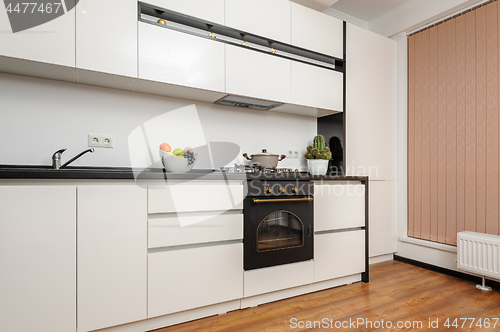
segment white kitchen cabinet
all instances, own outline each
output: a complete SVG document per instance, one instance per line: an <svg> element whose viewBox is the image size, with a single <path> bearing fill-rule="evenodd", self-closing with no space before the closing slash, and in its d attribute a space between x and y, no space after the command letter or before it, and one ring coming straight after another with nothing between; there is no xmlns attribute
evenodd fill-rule
<svg viewBox="0 0 500 332"><path fill-rule="evenodd" d="M26 30L13 33L10 24L6 10L0 10L0 56L4 56L70 67L75 67L75 8L66 13L50 21ZM64 10L63 6L53 6L53 11L60 12ZM26 6L20 4L21 13ZM32 10L32 5L26 10ZM16 2L12 2L14 8Z"/></svg>
<svg viewBox="0 0 500 332"><path fill-rule="evenodd" d="M323 182L320 184L315 181L314 190L315 188L314 203L314 220L315 232L343 229L348 228L365 227L365 185L361 184L353 184L346 182Z"/></svg>
<svg viewBox="0 0 500 332"><path fill-rule="evenodd" d="M190 181L184 182L172 181L168 181L168 185L162 187L150 186L148 192L148 213L170 213L185 212L208 211L214 211L241 210L243 207L243 186L241 181Z"/></svg>
<svg viewBox="0 0 500 332"><path fill-rule="evenodd" d="M147 191L135 185L79 185L78 189L78 277L77 281L78 299L78 332L89 331L140 320L147 318Z"/></svg>
<svg viewBox="0 0 500 332"><path fill-rule="evenodd" d="M343 21L333 17L303 6L292 2L291 5L291 44L298 47L335 57L343 60Z"/></svg>
<svg viewBox="0 0 500 332"><path fill-rule="evenodd" d="M300 286L313 283L314 281L314 264L313 260L306 261L263 268L246 271L244 273L244 296L245 298L257 295Z"/></svg>
<svg viewBox="0 0 500 332"><path fill-rule="evenodd" d="M215 91L223 92L225 87L224 61L225 57L225 44L208 39L141 22L139 22L139 78L141 79Z"/></svg>
<svg viewBox="0 0 500 332"><path fill-rule="evenodd" d="M314 282L317 282L340 277L361 273L365 271L365 230L359 230L357 231L352 231L315 235L314 244L314 251L315 255L314 260Z"/></svg>
<svg viewBox="0 0 500 332"><path fill-rule="evenodd" d="M31 331L50 332L61 332L76 331L76 186L0 186L0 331L19 332Z"/></svg>
<svg viewBox="0 0 500 332"><path fill-rule="evenodd" d="M226 93L286 103L290 102L291 96L291 90L290 83L291 75L290 64L291 60L286 59L236 46L226 45Z"/></svg>
<svg viewBox="0 0 500 332"><path fill-rule="evenodd" d="M291 42L291 29L290 25L291 19L291 2L287 0L253 0L249 1L235 0L225 0L225 25L239 30L257 35L288 44Z"/></svg>
<svg viewBox="0 0 500 332"><path fill-rule="evenodd" d="M191 0L187 1L171 0L146 0L142 2L163 8L208 21L222 25L224 25L224 0Z"/></svg>
<svg viewBox="0 0 500 332"><path fill-rule="evenodd" d="M370 239L369 256L373 257L387 254L391 254L397 251L397 181L370 181L369 186L369 220L370 230L369 235Z"/></svg>
<svg viewBox="0 0 500 332"><path fill-rule="evenodd" d="M137 1L127 0L108 0L104 1L94 0L80 0L77 6L76 15L76 68L137 78L137 12L138 8Z"/></svg>
<svg viewBox="0 0 500 332"><path fill-rule="evenodd" d="M241 240L243 237L243 215L239 213L223 214L221 215L207 212L185 216L181 219L177 214L171 214L160 217L150 216L148 223L148 248L154 248L203 243L233 240Z"/></svg>
<svg viewBox="0 0 500 332"><path fill-rule="evenodd" d="M337 111L343 111L343 74L339 72L315 66L302 63L295 61L291 61L291 103L301 105Z"/></svg>
<svg viewBox="0 0 500 332"><path fill-rule="evenodd" d="M177 250L160 251L149 253L148 260L148 317L152 317L228 301L243 298L243 243L238 243L209 246L185 248Z"/></svg>
<svg viewBox="0 0 500 332"><path fill-rule="evenodd" d="M397 116L396 112L397 108L396 45L395 41L348 23L347 30L346 106L346 149L345 154L347 175L362 175L369 176L371 180L397 180L396 170L397 166Z"/></svg>

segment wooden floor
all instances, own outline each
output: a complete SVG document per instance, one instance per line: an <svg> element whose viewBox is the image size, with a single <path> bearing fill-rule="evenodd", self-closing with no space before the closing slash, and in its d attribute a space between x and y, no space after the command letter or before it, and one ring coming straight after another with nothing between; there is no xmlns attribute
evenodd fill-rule
<svg viewBox="0 0 500 332"><path fill-rule="evenodd" d="M391 261L371 265L369 284L359 283L338 287L301 296L261 305L257 307L235 311L157 330L156 332L218 331L233 332L257 331L261 332L296 331L309 331L313 330L328 331L340 330L363 331L500 331L500 320L493 329L494 318L500 318L500 292L494 290L490 292L480 291L471 283L399 262ZM372 321L372 327L361 324L355 328L335 328L335 322L340 323L351 320L362 319ZM399 328L395 325L399 322L410 323L422 321L421 327ZM328 327L321 328L317 322L316 328L306 326L307 322L323 321L328 319ZM490 328L476 326L479 317L482 325L485 318L489 318ZM448 328L443 325L449 317L451 325L457 317L458 328L452 326ZM434 322L438 319L439 328L429 330L429 319ZM461 328L464 321L459 318L475 318L473 325L470 329L471 319ZM290 320L294 318L298 321L295 329ZM375 328L377 323L382 325L382 320L385 328ZM387 320L393 324L392 328L387 328ZM298 328L299 321L303 322L304 328Z"/></svg>

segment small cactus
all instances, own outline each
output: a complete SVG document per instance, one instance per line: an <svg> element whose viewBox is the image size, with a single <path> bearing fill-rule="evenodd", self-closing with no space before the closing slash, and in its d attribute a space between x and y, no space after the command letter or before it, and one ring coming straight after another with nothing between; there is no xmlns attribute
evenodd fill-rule
<svg viewBox="0 0 500 332"><path fill-rule="evenodd" d="M325 145L325 139L323 135L318 135L314 137L313 141L313 145L308 146L307 149L307 153L305 154L305 158L308 159L331 159L331 153L330 148Z"/></svg>

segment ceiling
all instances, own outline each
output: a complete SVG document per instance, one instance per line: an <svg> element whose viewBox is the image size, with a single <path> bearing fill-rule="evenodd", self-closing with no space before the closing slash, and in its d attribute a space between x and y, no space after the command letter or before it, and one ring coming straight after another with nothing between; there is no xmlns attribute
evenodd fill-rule
<svg viewBox="0 0 500 332"><path fill-rule="evenodd" d="M365 22L368 24L372 21L380 17L413 0L339 0L328 8Z"/></svg>

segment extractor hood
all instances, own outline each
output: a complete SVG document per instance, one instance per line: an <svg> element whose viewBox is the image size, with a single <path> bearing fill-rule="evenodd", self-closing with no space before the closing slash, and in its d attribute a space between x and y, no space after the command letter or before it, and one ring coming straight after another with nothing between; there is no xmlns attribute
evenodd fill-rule
<svg viewBox="0 0 500 332"><path fill-rule="evenodd" d="M252 109L261 110L269 110L283 105L283 103L276 102L263 100L252 98L230 95L228 95L216 101L215 100L215 104L219 104L228 106L232 106Z"/></svg>

